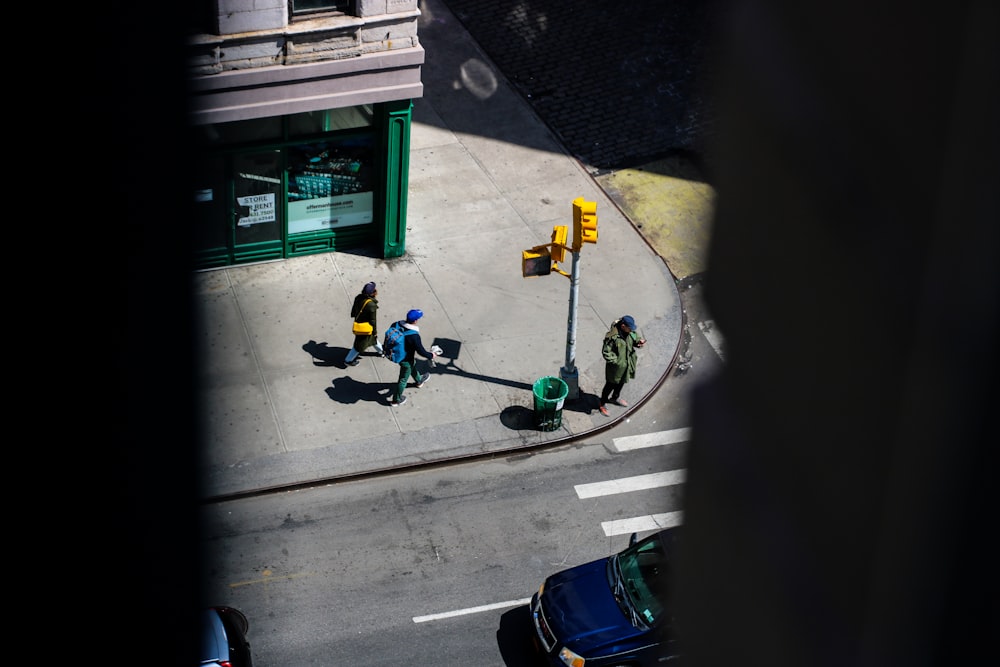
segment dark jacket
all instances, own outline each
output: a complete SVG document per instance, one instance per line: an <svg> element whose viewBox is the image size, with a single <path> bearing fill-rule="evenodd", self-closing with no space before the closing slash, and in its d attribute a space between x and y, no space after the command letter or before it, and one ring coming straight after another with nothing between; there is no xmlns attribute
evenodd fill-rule
<svg viewBox="0 0 1000 667"><path fill-rule="evenodd" d="M415 360L415 356L418 352L422 356L428 359L432 358L433 354L424 348L417 325L403 322L403 327L413 332L403 337L406 354L404 361L412 364Z"/></svg>
<svg viewBox="0 0 1000 667"><path fill-rule="evenodd" d="M377 336L377 316L378 302L375 297L361 293L356 296L351 311L351 317L359 322L371 322L373 329L372 336Z"/></svg>

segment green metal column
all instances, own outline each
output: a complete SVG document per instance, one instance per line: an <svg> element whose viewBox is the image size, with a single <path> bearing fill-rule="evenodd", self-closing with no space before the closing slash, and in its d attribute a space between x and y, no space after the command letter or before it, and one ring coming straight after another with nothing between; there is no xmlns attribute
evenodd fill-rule
<svg viewBox="0 0 1000 667"><path fill-rule="evenodd" d="M403 100L383 104L382 132L383 150L385 169L383 182L385 186L384 209L384 223L382 242L384 258L402 257L405 252L405 243L411 120L412 100Z"/></svg>

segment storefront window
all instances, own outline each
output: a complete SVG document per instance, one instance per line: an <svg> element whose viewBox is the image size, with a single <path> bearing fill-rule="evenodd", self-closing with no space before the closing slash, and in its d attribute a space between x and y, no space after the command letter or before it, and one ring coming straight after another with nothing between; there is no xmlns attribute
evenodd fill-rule
<svg viewBox="0 0 1000 667"><path fill-rule="evenodd" d="M373 109L371 105L360 106L300 113L289 116L289 136L294 138L341 130L354 129L373 126Z"/></svg>
<svg viewBox="0 0 1000 667"><path fill-rule="evenodd" d="M234 242L237 248L267 245L280 242L282 229L280 216L281 210L278 205L281 189L280 169L281 151L271 150L234 156L233 163L234 174L233 185L234 189L236 222L234 233Z"/></svg>
<svg viewBox="0 0 1000 667"><path fill-rule="evenodd" d="M280 139L282 135L282 121L281 116L205 125L199 128L203 140L208 147L257 143L270 140Z"/></svg>
<svg viewBox="0 0 1000 667"><path fill-rule="evenodd" d="M290 147L287 152L288 160L288 234L318 231L370 223L373 219L375 166L374 139L371 134L357 137L317 142Z"/></svg>

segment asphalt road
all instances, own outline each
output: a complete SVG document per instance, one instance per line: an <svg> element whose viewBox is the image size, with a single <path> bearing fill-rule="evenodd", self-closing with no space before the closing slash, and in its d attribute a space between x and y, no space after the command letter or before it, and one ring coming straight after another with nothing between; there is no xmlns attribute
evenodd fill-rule
<svg viewBox="0 0 1000 667"><path fill-rule="evenodd" d="M678 511L682 483L593 496L577 492L577 485L597 485L661 472L682 475L685 442L618 451L609 433L600 438L544 452L402 474L278 495L210 505L203 508L210 602L233 605L246 613L251 623L249 635L256 665L343 665L379 667L400 662L421 666L456 667L473 663L495 667L524 667L532 664L526 603L546 576L566 568L608 556L627 546L631 527L607 536L604 523Z"/></svg>

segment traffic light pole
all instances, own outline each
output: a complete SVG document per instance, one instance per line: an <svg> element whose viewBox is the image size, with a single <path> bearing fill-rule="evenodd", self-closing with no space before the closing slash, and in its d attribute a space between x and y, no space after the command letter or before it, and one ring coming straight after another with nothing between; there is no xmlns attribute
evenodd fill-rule
<svg viewBox="0 0 1000 667"><path fill-rule="evenodd" d="M560 370L560 377L567 385L567 399L575 399L579 398L579 376L575 361L577 321L577 302L579 285L580 259L580 250L583 243L597 243L598 236L597 227L596 202L588 202L582 197L577 197L573 202L573 232L572 247L567 245L568 230L566 226L557 226L553 228L552 243L522 251L522 277L532 277L555 272L570 278L570 292L565 364ZM573 257L571 273L567 273L558 266L563 261L566 251L572 251Z"/></svg>
<svg viewBox="0 0 1000 667"><path fill-rule="evenodd" d="M579 395L579 375L575 363L576 334L577 326L577 300L579 285L579 270L580 250L574 250L570 277L570 291L565 364L560 370L560 378L567 384L568 390L567 399L576 399Z"/></svg>

